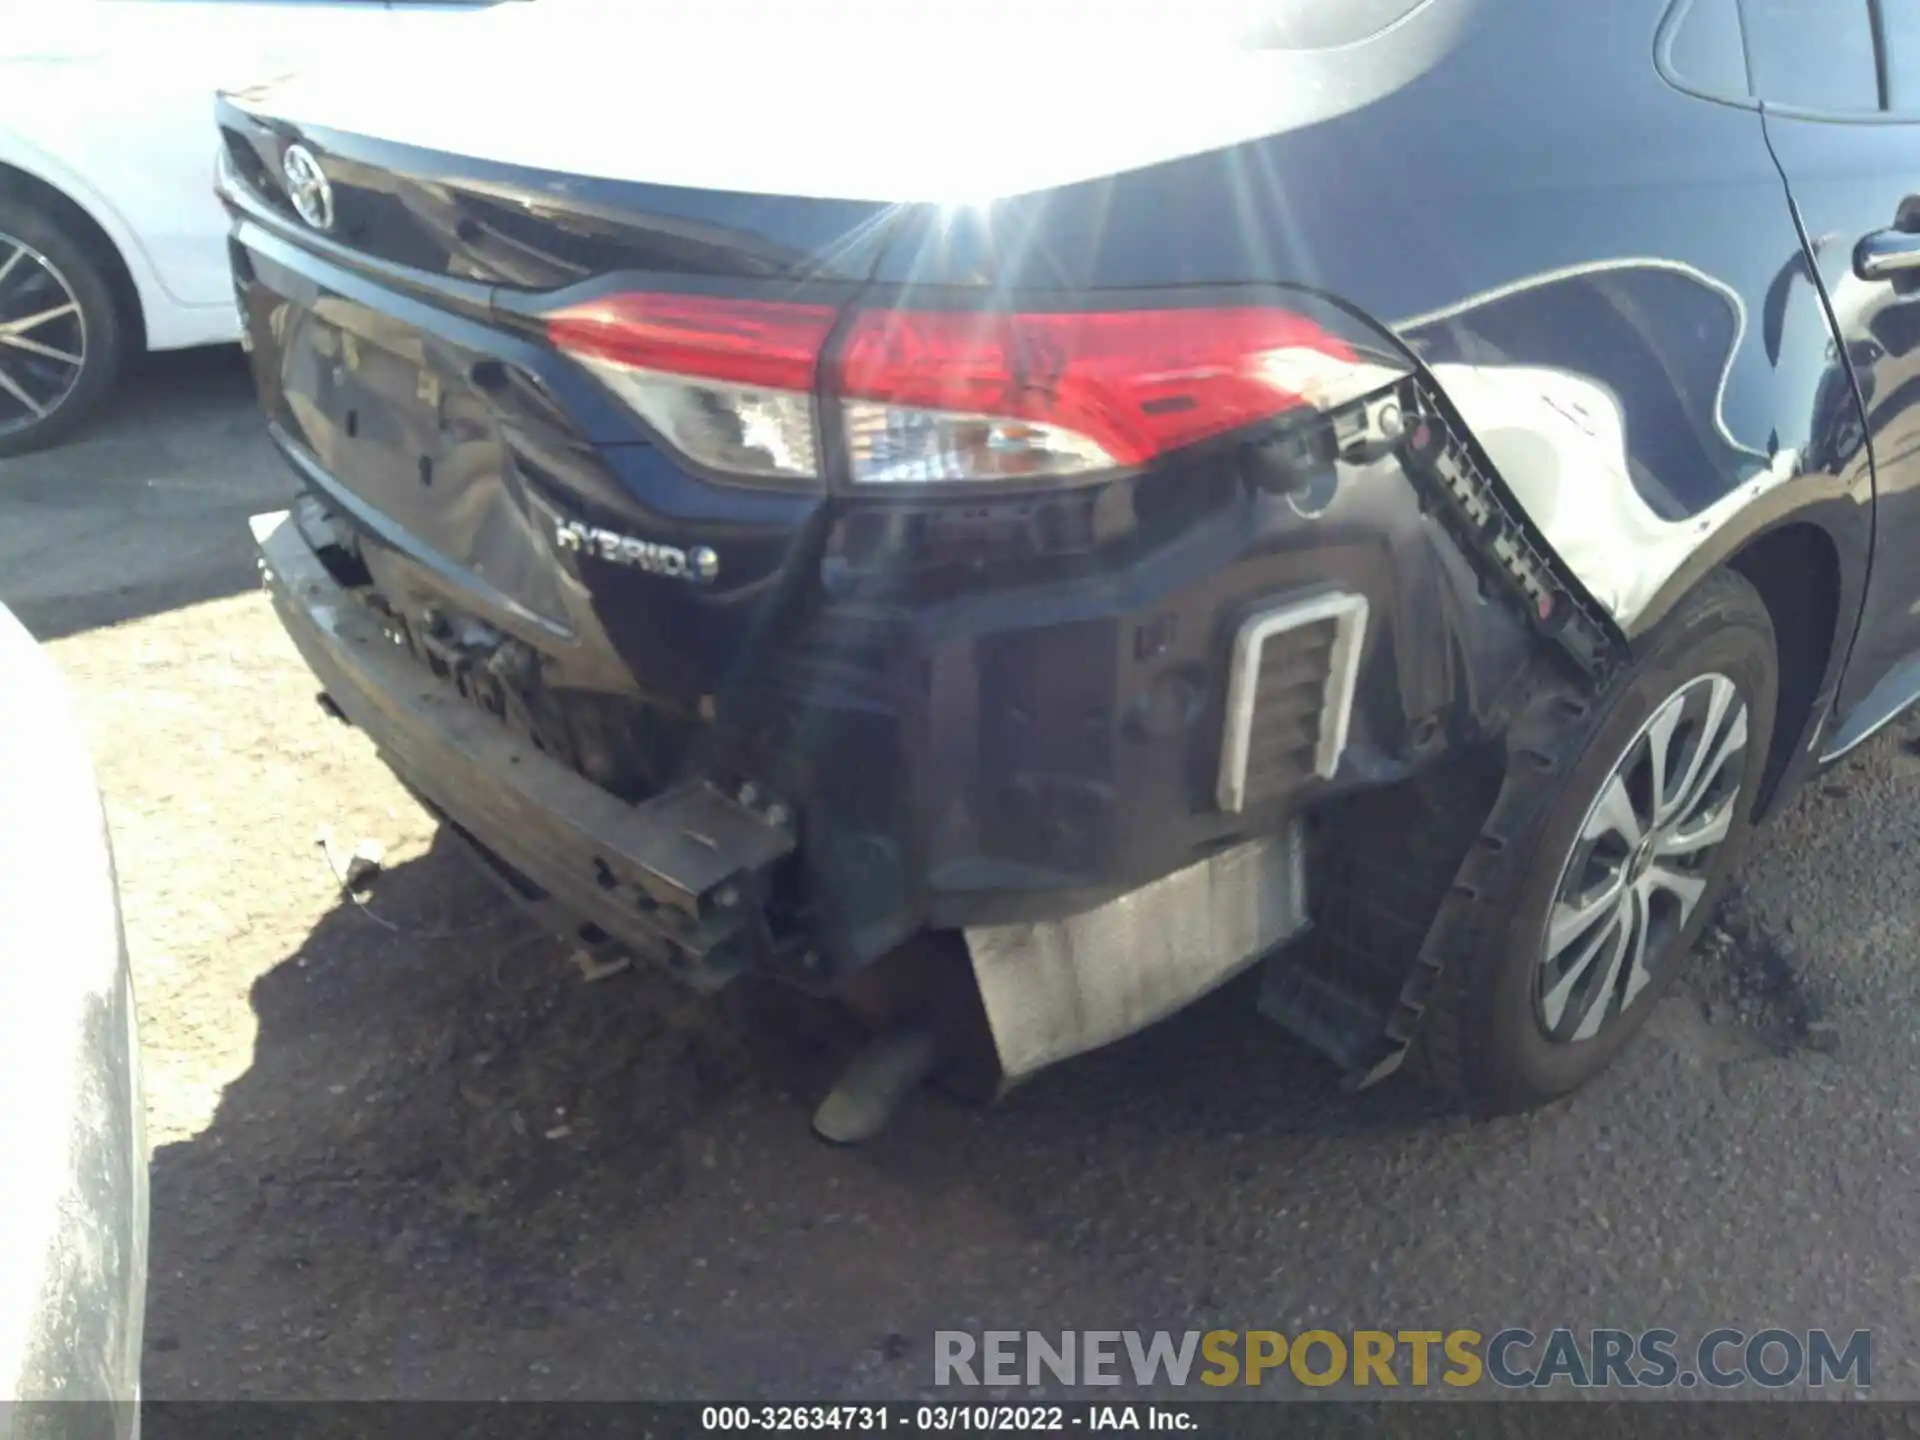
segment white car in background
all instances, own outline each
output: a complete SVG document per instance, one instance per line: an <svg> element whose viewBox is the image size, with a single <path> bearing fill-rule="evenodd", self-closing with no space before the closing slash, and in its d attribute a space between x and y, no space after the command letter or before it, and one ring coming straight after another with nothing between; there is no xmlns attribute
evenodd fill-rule
<svg viewBox="0 0 1920 1440"><path fill-rule="evenodd" d="M124 361L133 354L237 341L239 324L228 270L225 217L214 196L213 94L323 61L415 52L428 64L437 36L495 0L47 0L10 6L0 33L0 458L43 447L71 434L109 393Z"/></svg>

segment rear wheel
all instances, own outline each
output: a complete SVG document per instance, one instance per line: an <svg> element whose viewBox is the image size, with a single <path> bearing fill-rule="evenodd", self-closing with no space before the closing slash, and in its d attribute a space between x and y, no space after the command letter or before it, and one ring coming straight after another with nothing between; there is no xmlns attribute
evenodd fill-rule
<svg viewBox="0 0 1920 1440"><path fill-rule="evenodd" d="M16 200L0 198L0 456L20 454L50 445L72 434L97 407L116 379L125 349L125 326L106 276L88 249L51 216Z"/></svg>
<svg viewBox="0 0 1920 1440"><path fill-rule="evenodd" d="M1607 1066L1637 1030L1676 973L1745 850L1777 703L1777 658L1770 618L1756 591L1738 575L1712 575L1642 644L1639 659L1594 703L1549 696L1530 718L1493 812L1437 922L1447 950L1421 1041L1429 1072L1485 1110L1521 1109L1568 1093Z"/></svg>

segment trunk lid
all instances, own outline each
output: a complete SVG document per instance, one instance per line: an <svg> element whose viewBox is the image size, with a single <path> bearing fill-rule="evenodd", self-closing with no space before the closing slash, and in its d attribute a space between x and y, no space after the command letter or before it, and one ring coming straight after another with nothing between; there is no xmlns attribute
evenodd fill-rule
<svg viewBox="0 0 1920 1440"><path fill-rule="evenodd" d="M870 266L883 208L869 203L730 193L579 176L466 157L284 118L261 90L223 102L220 113L236 282L257 387L277 442L316 492L379 552L381 590L415 617L434 611L476 619L542 656L542 688L629 692L682 718L707 714L752 661L824 499L820 487L729 484L689 471L608 389L547 341L539 313L613 289L675 289L844 301ZM285 163L294 145L313 156L332 194L332 224L321 230L298 216Z"/></svg>

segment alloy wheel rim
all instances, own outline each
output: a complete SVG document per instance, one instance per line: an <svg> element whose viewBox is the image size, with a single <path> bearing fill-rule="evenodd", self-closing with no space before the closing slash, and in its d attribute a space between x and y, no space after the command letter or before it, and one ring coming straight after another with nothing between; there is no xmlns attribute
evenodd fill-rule
<svg viewBox="0 0 1920 1440"><path fill-rule="evenodd" d="M51 261L21 241L0 231L0 436L45 421L69 398L85 369L87 350L86 320L71 285Z"/></svg>
<svg viewBox="0 0 1920 1440"><path fill-rule="evenodd" d="M1565 862L1546 921L1535 987L1536 1020L1551 1041L1569 1043L1594 1039L1633 1004L1639 995L1677 960L1675 941L1698 907L1719 849L1731 830L1748 763L1749 709L1731 678L1715 673L1688 682L1660 704L1625 749L1588 810Z"/></svg>

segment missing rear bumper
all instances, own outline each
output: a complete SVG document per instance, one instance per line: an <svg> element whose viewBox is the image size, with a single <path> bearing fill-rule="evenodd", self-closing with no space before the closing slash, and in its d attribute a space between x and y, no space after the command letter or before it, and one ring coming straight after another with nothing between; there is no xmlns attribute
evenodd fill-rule
<svg viewBox="0 0 1920 1440"><path fill-rule="evenodd" d="M369 611L338 585L285 511L253 517L252 528L278 615L336 709L372 740L394 772L434 809L560 906L645 957L660 960L699 985L719 984L771 948L761 904L773 867L795 849L793 830L698 779L683 781L636 805L623 801L495 723L396 647Z"/></svg>

